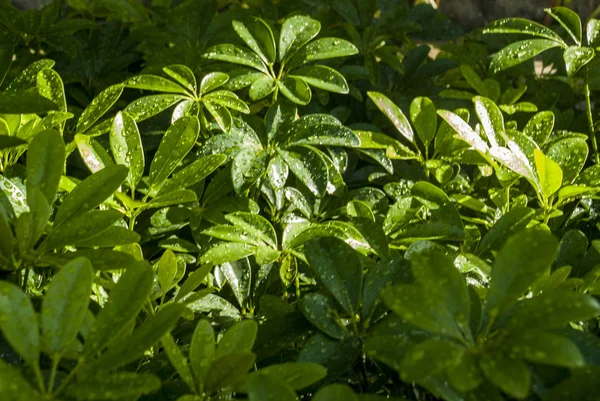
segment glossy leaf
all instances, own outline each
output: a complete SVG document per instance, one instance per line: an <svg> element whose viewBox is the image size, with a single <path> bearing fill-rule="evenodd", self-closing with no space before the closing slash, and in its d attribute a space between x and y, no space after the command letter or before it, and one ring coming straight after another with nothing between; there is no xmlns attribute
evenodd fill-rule
<svg viewBox="0 0 600 401"><path fill-rule="evenodd" d="M264 74L259 74L252 82L249 91L249 95L251 100L256 101L264 98L273 92L277 86L278 82L268 75Z"/></svg>
<svg viewBox="0 0 600 401"><path fill-rule="evenodd" d="M199 382L202 382L208 368L215 358L215 337L214 332L210 324L207 320L201 320L196 326L192 337L189 354L190 363L193 374Z"/></svg>
<svg viewBox="0 0 600 401"><path fill-rule="evenodd" d="M432 142L437 130L437 116L436 107L430 99L426 97L418 97L411 102L410 109L410 114L411 120L417 132L417 134L424 145L426 147Z"/></svg>
<svg viewBox="0 0 600 401"><path fill-rule="evenodd" d="M47 68L42 70L37 74L36 81L36 86L40 94L55 103L60 111L67 111L67 103L62 79L58 73L51 69Z"/></svg>
<svg viewBox="0 0 600 401"><path fill-rule="evenodd" d="M307 186L310 191L316 196L320 196L324 194L327 188L328 181L327 166L320 156L314 152L306 150L302 150L302 148L296 148L295 152L290 152L278 149L278 153L289 167L290 171L303 183Z"/></svg>
<svg viewBox="0 0 600 401"><path fill-rule="evenodd" d="M37 113L44 113L49 111L58 110L58 106L50 100L36 93L25 92L19 93L5 91L1 93L0 100L0 114L14 114Z"/></svg>
<svg viewBox="0 0 600 401"><path fill-rule="evenodd" d="M128 172L126 168L122 166L115 165L109 166L90 176L74 188L64 199L56 214L54 221L55 227L67 219L71 219L81 215L93 209L115 192L125 179Z"/></svg>
<svg viewBox="0 0 600 401"><path fill-rule="evenodd" d="M92 101L83 112L78 121L76 130L78 134L83 134L99 119L110 110L120 97L123 91L123 85L113 85L104 90L96 97Z"/></svg>
<svg viewBox="0 0 600 401"><path fill-rule="evenodd" d="M301 311L308 321L324 333L333 338L341 340L349 334L348 330L340 324L339 317L337 316L336 305L325 295L318 293L311 293L303 296L300 306Z"/></svg>
<svg viewBox="0 0 600 401"><path fill-rule="evenodd" d="M490 34L525 34L562 42L562 40L559 35L549 28L539 23L523 18L508 18L495 21L489 24L483 29L483 33Z"/></svg>
<svg viewBox="0 0 600 401"><path fill-rule="evenodd" d="M414 133L410 124L407 118L404 114L391 100L381 93L375 92L368 92L368 95L379 109L393 124L401 135L402 135L412 143L414 143Z"/></svg>
<svg viewBox="0 0 600 401"><path fill-rule="evenodd" d="M582 26L581 21L579 17L575 12L570 9L566 7L553 7L555 8L546 9L545 11L558 21L571 37L577 44L581 44L582 38Z"/></svg>
<svg viewBox="0 0 600 401"><path fill-rule="evenodd" d="M314 401L357 401L358 399L353 392L350 387L340 384L332 384L319 389L313 398Z"/></svg>
<svg viewBox="0 0 600 401"><path fill-rule="evenodd" d="M201 96L208 93L225 84L229 80L229 76L222 72L213 72L205 75L202 79L200 85L200 94Z"/></svg>
<svg viewBox="0 0 600 401"><path fill-rule="evenodd" d="M200 127L198 119L194 117L182 117L173 123L166 132L152 161L149 174L150 186L158 190L184 157L192 148L199 134Z"/></svg>
<svg viewBox="0 0 600 401"><path fill-rule="evenodd" d="M580 138L566 138L550 143L545 152L546 155L553 160L561 167L563 174L563 182L567 183L571 183L577 178L587 159L589 150L586 141Z"/></svg>
<svg viewBox="0 0 600 401"><path fill-rule="evenodd" d="M247 352L237 352L233 353L229 353L214 360L208 369L205 378L205 391L210 394L220 389L228 387L241 379L253 366L255 359L254 354Z"/></svg>
<svg viewBox="0 0 600 401"><path fill-rule="evenodd" d="M248 19L243 22L237 21L233 21L232 24L236 32L249 48L259 55L265 64L271 64L275 62L276 58L276 45L272 30L262 19L254 17Z"/></svg>
<svg viewBox="0 0 600 401"><path fill-rule="evenodd" d="M293 390L299 390L318 382L326 376L326 369L317 364L308 362L287 362L289 363L274 364L261 368L258 373L267 375L278 379L283 382L288 384Z"/></svg>
<svg viewBox="0 0 600 401"><path fill-rule="evenodd" d="M329 38L320 38L312 41L298 51L292 58L289 63L290 66L294 66L314 61L355 55L359 52L358 48L351 42L343 39L327 37Z"/></svg>
<svg viewBox="0 0 600 401"><path fill-rule="evenodd" d="M562 170L558 164L544 154L539 150L535 148L534 152L536 168L539 179L542 192L544 198L547 199L557 191L559 190L562 184L563 178Z"/></svg>
<svg viewBox="0 0 600 401"><path fill-rule="evenodd" d="M170 362L184 382L193 393L197 391L194 379L187 359L175 342L175 341L170 333L166 333L161 339L161 343L166 354Z"/></svg>
<svg viewBox="0 0 600 401"><path fill-rule="evenodd" d="M563 55L565 62L566 69L569 76L573 76L583 67L593 60L595 53L594 48L575 46L570 46L564 51Z"/></svg>
<svg viewBox="0 0 600 401"><path fill-rule="evenodd" d="M219 342L216 351L216 359L226 355L237 352L250 352L253 346L258 328L258 326L256 322L252 320L243 320L232 325L225 333Z"/></svg>
<svg viewBox="0 0 600 401"><path fill-rule="evenodd" d="M362 285L362 268L356 255L356 251L342 241L335 238L329 238L325 237L308 241L303 248L309 265L319 280L329 291L347 313L353 316L358 310L359 303Z"/></svg>
<svg viewBox="0 0 600 401"><path fill-rule="evenodd" d="M129 168L129 172L127 180L131 188L135 188L141 179L144 173L145 161L140 134L135 120L127 113L119 112L115 117L109 137L111 150L117 164L123 165Z"/></svg>
<svg viewBox="0 0 600 401"><path fill-rule="evenodd" d="M161 94L159 95L152 95L139 98L128 104L123 111L130 115L138 123L156 115L185 99L185 96L174 94ZM110 125L106 131L107 133L110 129Z"/></svg>
<svg viewBox="0 0 600 401"><path fill-rule="evenodd" d="M163 71L169 76L175 80L191 92L196 93L197 82L194 74L187 66L183 65L171 65L166 67L163 67Z"/></svg>
<svg viewBox="0 0 600 401"><path fill-rule="evenodd" d="M281 93L288 99L297 104L302 105L306 105L310 102L312 95L310 88L305 80L301 78L292 76L291 75L281 80L276 82Z"/></svg>
<svg viewBox="0 0 600 401"><path fill-rule="evenodd" d="M210 48L203 56L209 59L224 61L245 66L250 67L268 74L268 69L257 54L231 44L221 44Z"/></svg>
<svg viewBox="0 0 600 401"><path fill-rule="evenodd" d="M345 78L337 71L329 67L322 65L314 65L294 70L289 76L299 78L310 85L314 87L336 93L347 94L349 91L348 85Z"/></svg>
<svg viewBox="0 0 600 401"><path fill-rule="evenodd" d="M278 400L285 401L294 401L297 399L295 391L291 387L291 386L275 377L265 374L259 374L261 373L250 376L247 381L248 393L248 401L266 401L271 400L276 397Z"/></svg>
<svg viewBox="0 0 600 401"><path fill-rule="evenodd" d="M540 146L544 144L552 132L554 127L555 121L555 117L553 111L543 111L538 113L537 113L529 120L524 129L523 133L533 139Z"/></svg>
<svg viewBox="0 0 600 401"><path fill-rule="evenodd" d="M306 16L298 15L286 19L283 23L280 34L279 43L279 52L278 57L280 62L284 62L291 58L299 49L310 41L318 34L321 28L321 24L318 21Z"/></svg>
<svg viewBox="0 0 600 401"><path fill-rule="evenodd" d="M125 87L143 90L158 91L160 92L186 94L186 90L179 85L167 79L154 75L140 75L130 78L122 83Z"/></svg>
<svg viewBox="0 0 600 401"><path fill-rule="evenodd" d="M507 69L528 60L549 49L557 47L561 45L560 43L553 40L545 39L530 39L521 41L515 42L505 47L493 56L490 65L490 69L495 72Z"/></svg>
<svg viewBox="0 0 600 401"><path fill-rule="evenodd" d="M312 114L303 117L290 123L289 127L286 132L286 143L290 145L314 145L337 146L355 147L361 144L359 139L352 130L343 126L335 117L325 114Z"/></svg>

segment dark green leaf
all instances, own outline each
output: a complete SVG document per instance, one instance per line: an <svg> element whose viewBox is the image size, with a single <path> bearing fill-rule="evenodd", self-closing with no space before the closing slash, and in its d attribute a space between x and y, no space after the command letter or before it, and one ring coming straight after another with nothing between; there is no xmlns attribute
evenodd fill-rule
<svg viewBox="0 0 600 401"><path fill-rule="evenodd" d="M107 348L93 365L93 371L98 372L116 369L138 359L149 349L160 340L163 335L168 334L186 308L180 304L171 303L165 305L159 309L157 313L138 327L128 336L112 343Z"/></svg>
<svg viewBox="0 0 600 401"><path fill-rule="evenodd" d="M325 114L311 114L294 121L290 124L285 134L286 139L286 143L292 146L299 145L316 145L353 147L360 146L360 141L352 130L343 126L335 117Z"/></svg>
<svg viewBox="0 0 600 401"><path fill-rule="evenodd" d="M0 92L0 114L15 114L38 113L44 113L49 111L58 110L58 106L50 100L36 93L30 92Z"/></svg>
<svg viewBox="0 0 600 401"><path fill-rule="evenodd" d="M312 66L304 67L291 72L289 76L296 77L301 79L310 85L315 87L321 89L336 93L347 94L349 91L348 85L343 75L331 68L323 65L314 65Z"/></svg>
<svg viewBox="0 0 600 401"><path fill-rule="evenodd" d="M304 296L300 304L300 308L306 319L319 329L331 337L337 339L344 339L349 333L347 329L340 322L336 306L327 296L319 293L311 293Z"/></svg>
<svg viewBox="0 0 600 401"><path fill-rule="evenodd" d="M216 351L216 359L226 355L238 352L250 352L253 346L258 328L258 326L256 322L252 320L243 320L232 325L225 333L219 342Z"/></svg>
<svg viewBox="0 0 600 401"><path fill-rule="evenodd" d="M357 46L346 40L337 38L320 38L309 43L298 51L287 64L292 67L309 62L333 58L351 56L359 53Z"/></svg>
<svg viewBox="0 0 600 401"><path fill-rule="evenodd" d="M273 364L260 369L258 374L264 374L278 379L287 384L295 390L299 390L309 386L319 381L325 377L327 372L323 367L317 364L308 362L287 362L289 363ZM252 374L249 377L256 375Z"/></svg>
<svg viewBox="0 0 600 401"><path fill-rule="evenodd" d="M39 333L38 320L29 297L24 293L15 285L6 281L0 281L0 328L4 338L19 355L31 366L37 367L39 363L40 351L40 338Z"/></svg>
<svg viewBox="0 0 600 401"><path fill-rule="evenodd" d="M254 53L231 44L221 44L210 48L203 56L209 59L224 61L250 67L268 74L268 70L266 66L262 61L259 56Z"/></svg>
<svg viewBox="0 0 600 401"><path fill-rule="evenodd" d="M549 14L563 26L567 32L571 37L578 45L581 44L582 38L582 26L581 21L577 13L566 7L556 7L549 9L544 9Z"/></svg>
<svg viewBox="0 0 600 401"><path fill-rule="evenodd" d="M527 19L521 18L508 18L495 21L489 24L483 29L483 33L490 34L523 34L535 36L552 40L562 42L561 37L549 28L543 25Z"/></svg>
<svg viewBox="0 0 600 401"><path fill-rule="evenodd" d="M555 258L558 248L558 240L550 234L544 231L534 230L523 230L508 239L497 256L492 271L491 282L487 300L485 304L485 313L489 318L493 319L510 307L520 298L533 282L541 276L551 265Z"/></svg>
<svg viewBox="0 0 600 401"><path fill-rule="evenodd" d="M294 401L298 399L295 392L289 384L276 377L267 374L257 373L248 377L247 382L248 401L269 401L275 399L283 401Z"/></svg>
<svg viewBox="0 0 600 401"><path fill-rule="evenodd" d="M504 345L507 349L508 353L511 357L527 360L531 362L571 368L581 367L585 365L585 361L577 346L567 338L553 333L534 330L530 331L520 332L505 340Z"/></svg>
<svg viewBox="0 0 600 401"><path fill-rule="evenodd" d="M182 117L173 123L166 132L152 161L149 175L150 185L157 193L164 182L194 145L199 134L200 126L198 119L195 117Z"/></svg>
<svg viewBox="0 0 600 401"><path fill-rule="evenodd" d="M255 355L248 352L236 352L234 353L229 353L221 357L214 360L208 369L205 375L205 391L210 394L234 384L245 376L247 372L251 369L255 361Z"/></svg>
<svg viewBox="0 0 600 401"><path fill-rule="evenodd" d="M186 94L186 90L182 87L167 79L154 75L139 75L128 79L123 82L124 87L139 89L141 90L160 91L158 92L173 93Z"/></svg>
<svg viewBox="0 0 600 401"><path fill-rule="evenodd" d="M433 339L428 339L410 348L406 353L400 364L400 374L403 380L409 382L422 382L429 377L443 372L454 367L459 364L465 349L457 344L448 341Z"/></svg>
<svg viewBox="0 0 600 401"><path fill-rule="evenodd" d="M340 384L332 384L322 388L318 390L313 399L313 401L359 401L351 388L346 385Z"/></svg>
<svg viewBox="0 0 600 401"><path fill-rule="evenodd" d="M192 337L189 354L190 363L193 374L199 382L202 382L208 368L215 358L215 336L211 324L206 320L201 320L196 326Z"/></svg>
<svg viewBox="0 0 600 401"><path fill-rule="evenodd" d="M328 237L312 239L306 243L304 247L304 251L309 265L321 283L327 288L342 307L349 315L353 316L357 313L360 297L362 285L362 268L356 251L339 239Z"/></svg>
<svg viewBox="0 0 600 401"><path fill-rule="evenodd" d="M253 17L246 20L243 23L239 21L233 21L232 24L236 32L245 43L249 47L257 54L259 55L265 64L273 64L276 59L276 46L274 37L271 28L260 18Z"/></svg>
<svg viewBox="0 0 600 401"><path fill-rule="evenodd" d="M524 129L523 133L533 139L540 146L544 144L552 132L554 127L555 119L554 113L551 111L543 111L536 114L529 120Z"/></svg>
<svg viewBox="0 0 600 401"><path fill-rule="evenodd" d="M63 82L59 74L54 70L47 68L42 70L37 74L36 81L36 85L40 94L55 103L60 111L67 111L67 104L65 95Z"/></svg>
<svg viewBox="0 0 600 401"><path fill-rule="evenodd" d="M187 66L183 65L172 65L163 68L163 71L172 78L178 82L192 93L196 93L197 85L196 79L194 74Z"/></svg>
<svg viewBox="0 0 600 401"><path fill-rule="evenodd" d="M58 210L54 221L55 227L62 223L63 221L77 217L93 209L114 193L123 182L127 176L128 171L125 167L117 165L112 165L105 168L87 178L79 184L64 198L62 203Z"/></svg>
<svg viewBox="0 0 600 401"><path fill-rule="evenodd" d="M277 81L278 88L285 97L295 103L301 105L306 105L310 102L312 95L310 88L306 82L302 79L297 77L292 76L288 76L282 80Z"/></svg>
<svg viewBox="0 0 600 401"><path fill-rule="evenodd" d="M34 137L29 145L27 153L26 176L27 184L37 188L45 195L48 204L52 205L63 170L65 159L65 145L59 133L54 130L45 130Z"/></svg>
<svg viewBox="0 0 600 401"><path fill-rule="evenodd" d="M113 341L121 334L124 327L131 323L148 300L153 285L154 275L152 267L145 262L139 262L126 266L119 266L126 269L112 289L108 300L97 316L96 320L91 328L84 345L84 355L92 355Z"/></svg>
<svg viewBox="0 0 600 401"><path fill-rule="evenodd" d="M519 231L526 227L535 215L535 211L530 208L517 206L519 207L514 207L494 224L483 237L477 249L477 254L482 255L491 250L498 250L510 235Z"/></svg>
<svg viewBox="0 0 600 401"><path fill-rule="evenodd" d="M519 399L524 399L528 395L531 383L531 376L528 367L522 361L509 358L498 353L492 354L484 354L479 360L479 366L489 380L509 395Z"/></svg>
<svg viewBox="0 0 600 401"><path fill-rule="evenodd" d="M138 123L156 115L186 98L184 96L172 94L162 94L160 95L152 95L139 98L128 104L123 111L130 115L133 119L137 121ZM107 133L110 129L109 125L106 131Z"/></svg>
<svg viewBox="0 0 600 401"><path fill-rule="evenodd" d="M120 372L107 375L100 374L89 377L82 381L71 384L66 389L67 394L79 400L101 401L112 400L121 400L125 398L130 398L137 399L143 394L149 394L160 388L161 384L160 379L153 375L145 373Z"/></svg>
<svg viewBox="0 0 600 401"><path fill-rule="evenodd" d="M89 260L82 258L72 260L55 275L47 290L42 304L41 319L41 328L45 349L54 359L58 359L67 349L75 339L83 322L89 304L92 284L92 266Z"/></svg>
<svg viewBox="0 0 600 401"><path fill-rule="evenodd" d="M277 149L278 153L286 163L294 175L316 196L321 196L326 192L328 181L328 173L327 166L319 154L303 148L295 148L294 152L286 151L282 149Z"/></svg>

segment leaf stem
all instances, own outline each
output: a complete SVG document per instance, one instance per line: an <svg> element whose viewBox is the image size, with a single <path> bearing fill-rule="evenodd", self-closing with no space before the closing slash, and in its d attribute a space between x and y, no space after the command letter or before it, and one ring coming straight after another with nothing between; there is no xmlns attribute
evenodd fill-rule
<svg viewBox="0 0 600 401"><path fill-rule="evenodd" d="M53 393L52 392L54 388L56 376L57 371L60 360L61 359L59 354L57 354L53 356L53 360L52 364L51 373L49 381L48 390L49 393Z"/></svg>
<svg viewBox="0 0 600 401"><path fill-rule="evenodd" d="M586 110L587 117L588 123L588 127L592 144L592 147L594 155L594 160L596 164L600 164L600 156L598 150L598 146L594 127L594 123L591 105L591 97L589 81L589 76L588 69L586 66L585 77L585 86Z"/></svg>

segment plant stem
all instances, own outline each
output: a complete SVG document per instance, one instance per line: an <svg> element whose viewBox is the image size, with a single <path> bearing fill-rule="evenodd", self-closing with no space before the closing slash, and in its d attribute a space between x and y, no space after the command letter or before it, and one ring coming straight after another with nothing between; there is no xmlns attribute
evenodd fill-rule
<svg viewBox="0 0 600 401"><path fill-rule="evenodd" d="M591 105L590 91L588 71L586 67L585 78L585 89L586 107L586 111L588 122L588 127L591 138L593 152L594 154L594 160L596 164L600 163L600 156L598 152L598 146L594 127L594 123Z"/></svg>
<svg viewBox="0 0 600 401"><path fill-rule="evenodd" d="M42 374L39 365L39 363L37 363L33 368L35 373L36 379L38 383L38 385L42 393L46 393L46 389Z"/></svg>
<svg viewBox="0 0 600 401"><path fill-rule="evenodd" d="M49 381L48 390L49 394L53 391L55 383L56 375L58 367L58 365L60 361L60 355L54 355L53 358L51 373Z"/></svg>

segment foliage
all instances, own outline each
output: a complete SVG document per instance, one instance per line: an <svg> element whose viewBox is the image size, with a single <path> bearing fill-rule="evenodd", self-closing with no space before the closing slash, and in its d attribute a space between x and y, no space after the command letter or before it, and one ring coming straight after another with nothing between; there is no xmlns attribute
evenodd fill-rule
<svg viewBox="0 0 600 401"><path fill-rule="evenodd" d="M154 0L147 6L133 0L55 0L40 10L19 11L6 0L0 0L0 392L3 400L155 400L204 401L229 399L342 401L403 400L597 400L600 375L600 246L598 117L592 95L599 87L599 21L591 18L584 27L577 15L563 6L546 10L557 24L549 26L518 18L503 19L466 35L427 5L409 6L407 1L345 0L266 1Z"/></svg>

